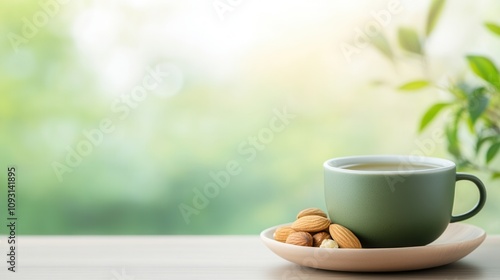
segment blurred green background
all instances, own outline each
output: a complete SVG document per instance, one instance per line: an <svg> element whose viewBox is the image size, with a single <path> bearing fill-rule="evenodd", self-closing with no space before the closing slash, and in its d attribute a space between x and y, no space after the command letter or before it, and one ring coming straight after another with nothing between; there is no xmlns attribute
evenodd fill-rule
<svg viewBox="0 0 500 280"><path fill-rule="evenodd" d="M420 116L431 103L447 97L434 91L404 95L388 87L374 87L372 80L387 80L396 85L419 75L410 64L396 70L370 46L360 48L347 58L341 47L343 43L352 44L357 31L373 20L373 13L386 9L391 1L266 1L61 1L8 1L0 2L0 161L4 167L17 166L19 234L256 234L267 227L292 221L298 211L306 207L324 208L322 163L332 157L366 154L409 154L419 150L427 155L448 158L444 140L431 136L442 128L439 121L422 134L416 133ZM465 68L464 53L479 52L498 56L499 42L493 42L481 25L483 21L497 19L500 3L495 1L448 2L430 47L437 77L457 73ZM490 181L488 174L473 172L485 181L490 196L483 211L466 222L480 226L490 233L500 233L500 180ZM402 24L421 26L430 2L395 1L402 10L392 13L385 30ZM474 205L477 195L470 185L460 183L456 193L455 213L464 212ZM6 184L1 183L0 219L6 221ZM224 181L225 187L214 187L218 180ZM6 170L0 177L6 182Z"/></svg>

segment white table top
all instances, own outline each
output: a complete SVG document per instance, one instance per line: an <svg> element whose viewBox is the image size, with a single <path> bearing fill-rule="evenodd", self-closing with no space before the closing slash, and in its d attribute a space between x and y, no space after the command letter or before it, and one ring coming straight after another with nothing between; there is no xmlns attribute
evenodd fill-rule
<svg viewBox="0 0 500 280"><path fill-rule="evenodd" d="M1 236L0 253L3 257L0 263L0 279L34 279L38 280L77 279L136 280L175 279L286 279L292 280L313 279L496 279L500 279L500 236L488 236L482 245L469 255L455 263L442 267L418 271L395 273L348 273L318 270L299 266L282 259L271 252L260 240L258 236L23 236L17 237L18 246L16 274L8 271L6 237Z"/></svg>

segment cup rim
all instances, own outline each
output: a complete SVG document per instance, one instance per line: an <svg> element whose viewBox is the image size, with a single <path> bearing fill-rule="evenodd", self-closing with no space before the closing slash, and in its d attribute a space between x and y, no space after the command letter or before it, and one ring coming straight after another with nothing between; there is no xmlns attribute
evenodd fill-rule
<svg viewBox="0 0 500 280"><path fill-rule="evenodd" d="M359 156L352 156L333 158L326 160L323 165L325 169L338 172L356 174L374 174L372 175L380 174L384 175L393 174L422 174L439 172L456 168L456 166L454 162L450 160L440 158L423 156L403 155L363 155ZM355 170L343 168L342 167L359 163L381 163L379 162L396 163L412 163L410 162L437 166L434 168L415 170L396 170L392 171L368 170Z"/></svg>

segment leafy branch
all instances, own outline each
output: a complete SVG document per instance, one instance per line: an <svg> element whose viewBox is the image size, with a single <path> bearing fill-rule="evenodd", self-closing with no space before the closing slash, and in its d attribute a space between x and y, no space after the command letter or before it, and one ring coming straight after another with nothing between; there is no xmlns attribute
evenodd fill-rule
<svg viewBox="0 0 500 280"><path fill-rule="evenodd" d="M467 167L488 172L493 179L500 178L500 168L492 164L494 160L500 153L500 74L498 68L492 60L485 55L475 54L469 54L464 58L468 66L468 71L474 74L481 82L479 86L474 82L459 78L452 79L444 88L439 86L430 78L419 79L407 82L398 87L401 92L416 91L430 88L444 90L449 93L450 101L436 103L429 107L421 118L418 131L423 132L436 118L440 114L447 111L452 117L445 122L444 127L448 151L456 160L459 167ZM426 47L427 39L431 36L437 25L441 14L445 6L445 0L432 0L427 17L425 31L421 34L411 27L399 27L397 31L398 48L393 46L382 33L372 38L372 45L394 64L395 62L395 49L399 48L406 54L408 59L419 58L422 62L423 71L428 78ZM474 147L465 147L460 141L461 133L467 133L475 139ZM496 36L500 36L500 25L493 22L485 22L484 27Z"/></svg>

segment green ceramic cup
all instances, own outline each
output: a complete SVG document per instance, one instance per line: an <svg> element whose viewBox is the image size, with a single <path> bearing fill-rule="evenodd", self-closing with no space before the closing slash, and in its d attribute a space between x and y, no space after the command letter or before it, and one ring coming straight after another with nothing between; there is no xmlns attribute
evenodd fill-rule
<svg viewBox="0 0 500 280"><path fill-rule="evenodd" d="M451 161L437 158L414 156L380 155L382 156L356 156L330 159L324 163L324 187L326 204L329 216L333 223L337 223L350 229L360 240L364 248L383 248L417 246L422 246L430 243L438 238L445 230L448 224L468 219L478 213L482 208L486 200L486 191L482 182L476 177L469 174L457 173L455 164ZM460 180L469 180L476 186L479 192L479 199L476 205L469 212L456 216L452 212L455 190L455 183Z"/></svg>

